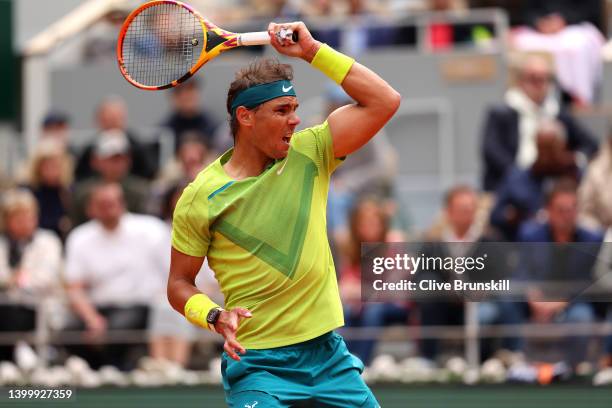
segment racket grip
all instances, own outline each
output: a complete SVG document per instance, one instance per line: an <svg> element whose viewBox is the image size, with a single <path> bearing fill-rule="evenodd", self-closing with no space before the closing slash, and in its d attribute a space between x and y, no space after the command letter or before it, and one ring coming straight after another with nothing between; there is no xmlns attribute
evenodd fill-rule
<svg viewBox="0 0 612 408"><path fill-rule="evenodd" d="M268 32L255 32L243 33L239 35L238 40L238 46L242 46L265 45L270 44L270 38Z"/></svg>
<svg viewBox="0 0 612 408"><path fill-rule="evenodd" d="M238 38L238 45L241 46L264 45L270 44L270 38L268 32L251 32L240 34ZM298 43L298 32L290 30L281 30L279 36L287 38L291 38L291 42Z"/></svg>

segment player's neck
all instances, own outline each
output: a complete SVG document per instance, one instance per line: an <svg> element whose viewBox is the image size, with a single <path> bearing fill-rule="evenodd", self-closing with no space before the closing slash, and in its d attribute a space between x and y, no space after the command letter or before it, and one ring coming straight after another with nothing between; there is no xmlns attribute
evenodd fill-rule
<svg viewBox="0 0 612 408"><path fill-rule="evenodd" d="M250 177L254 177L260 175L273 160L267 156L253 145L246 143L240 143L240 139L237 138L237 141L232 156L223 166L224 169L228 176L236 180L241 180Z"/></svg>

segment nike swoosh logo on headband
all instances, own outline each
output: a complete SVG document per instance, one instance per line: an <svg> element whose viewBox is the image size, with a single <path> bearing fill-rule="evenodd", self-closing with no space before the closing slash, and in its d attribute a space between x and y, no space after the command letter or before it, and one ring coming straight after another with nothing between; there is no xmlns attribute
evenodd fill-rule
<svg viewBox="0 0 612 408"><path fill-rule="evenodd" d="M293 87L293 85L287 88L285 88L284 84L282 87L282 91L285 92L286 92L290 91Z"/></svg>

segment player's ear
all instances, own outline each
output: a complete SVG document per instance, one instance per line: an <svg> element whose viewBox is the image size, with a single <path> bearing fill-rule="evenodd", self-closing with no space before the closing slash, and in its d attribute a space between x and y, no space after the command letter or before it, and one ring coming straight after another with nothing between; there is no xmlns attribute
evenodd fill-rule
<svg viewBox="0 0 612 408"><path fill-rule="evenodd" d="M243 106L239 106L236 110L235 114L238 121L240 125L245 127L249 127L253 126L254 118L254 111L250 110Z"/></svg>

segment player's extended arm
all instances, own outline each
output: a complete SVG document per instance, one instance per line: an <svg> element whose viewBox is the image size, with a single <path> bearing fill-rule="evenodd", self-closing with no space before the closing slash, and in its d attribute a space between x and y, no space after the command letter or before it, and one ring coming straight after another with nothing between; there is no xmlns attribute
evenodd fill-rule
<svg viewBox="0 0 612 408"><path fill-rule="evenodd" d="M401 95L378 75L366 67L356 62L350 64L347 57L335 52L314 39L302 21L295 23L279 24L271 23L268 28L271 38L271 43L280 54L301 58L318 67L332 79L340 83L344 90L355 100L356 104L345 106L338 109L330 114L328 121L333 140L335 158L343 157L357 150L371 139L390 119L400 106ZM299 34L298 43L294 44L285 43L281 44L274 33L286 26ZM341 73L343 64L350 68L346 74ZM328 70L324 65L334 66L337 62L338 66Z"/></svg>
<svg viewBox="0 0 612 408"><path fill-rule="evenodd" d="M197 295L201 295L195 284L195 279L203 264L205 257L195 257L184 254L172 247L171 254L171 262L167 290L168 299L173 308L185 316L186 304ZM243 308L235 308L229 311L223 310L213 329L225 338L224 350L233 359L240 360L237 351L243 354L247 351L236 339L236 334L240 321L245 318L251 317L251 312ZM186 316L191 322L204 328L211 329L206 322L206 316L210 310L200 298L198 302L194 302L191 311L195 314L191 316Z"/></svg>

